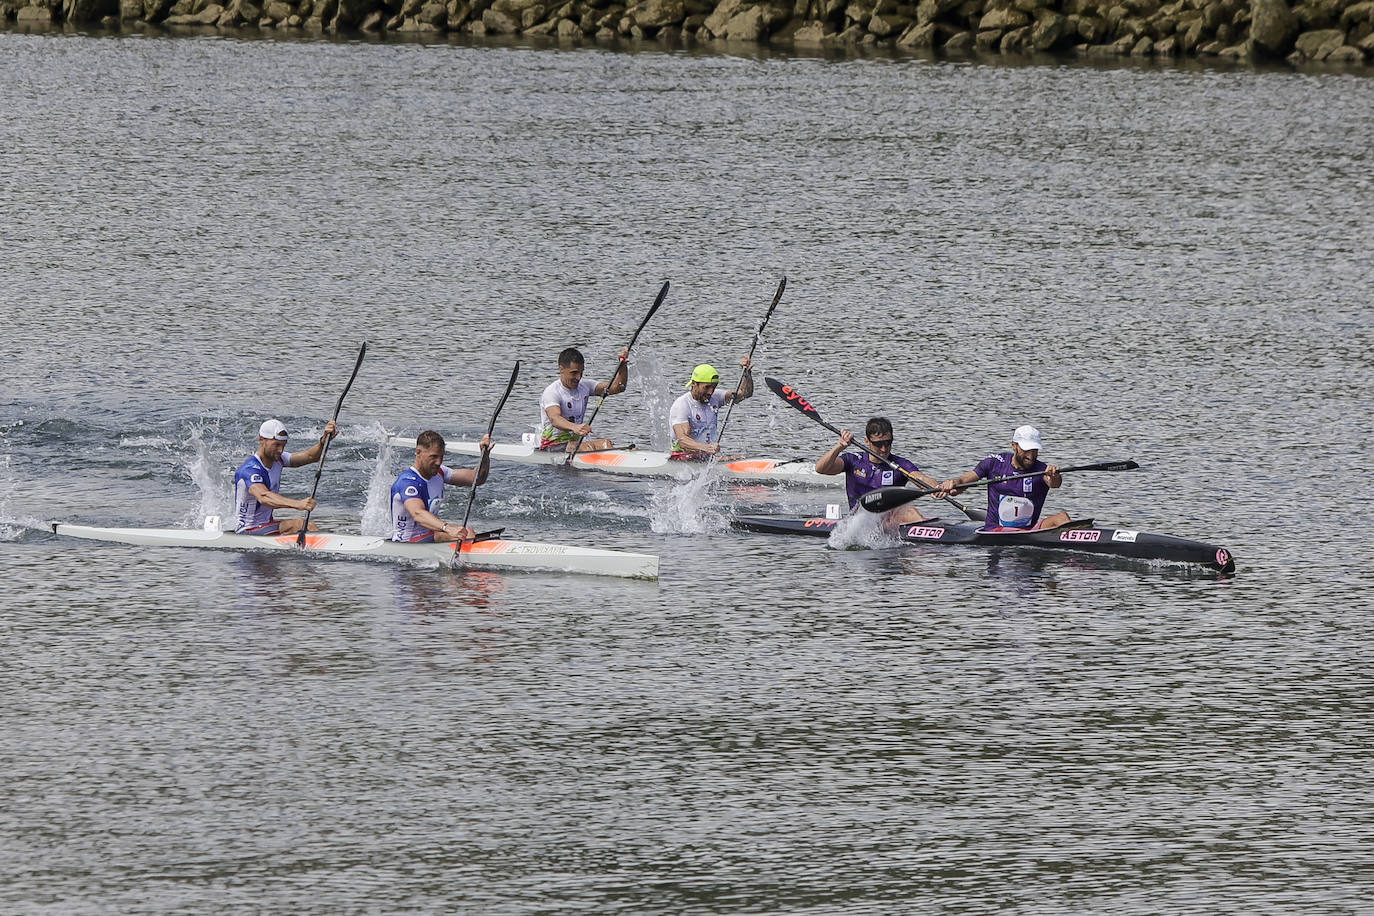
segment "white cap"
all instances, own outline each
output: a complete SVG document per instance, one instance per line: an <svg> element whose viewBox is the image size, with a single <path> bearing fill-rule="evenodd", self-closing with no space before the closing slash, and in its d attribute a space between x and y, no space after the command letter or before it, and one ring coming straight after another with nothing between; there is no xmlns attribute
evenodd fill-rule
<svg viewBox="0 0 1374 916"><path fill-rule="evenodd" d="M262 423L259 430L259 437L265 439L274 439L282 441L286 441L288 437L287 431L282 422L276 419L270 419Z"/></svg>
<svg viewBox="0 0 1374 916"><path fill-rule="evenodd" d="M1040 431L1031 425L1022 425L1014 431L1012 439L1015 444L1027 451L1041 449L1043 444Z"/></svg>

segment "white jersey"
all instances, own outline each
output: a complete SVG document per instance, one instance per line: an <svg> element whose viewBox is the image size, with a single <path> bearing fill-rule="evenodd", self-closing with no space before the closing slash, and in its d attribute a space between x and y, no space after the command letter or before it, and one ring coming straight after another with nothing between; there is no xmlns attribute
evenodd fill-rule
<svg viewBox="0 0 1374 916"><path fill-rule="evenodd" d="M689 436L697 442L706 443L714 442L717 430L718 411L726 402L726 395L716 391L705 405L694 399L689 391L678 398L670 408L669 416L670 428L675 428L678 424L685 423L689 425ZM674 451L681 451L676 439L674 433Z"/></svg>
<svg viewBox="0 0 1374 916"><path fill-rule="evenodd" d="M540 422L541 436L544 441L567 442L577 438L570 432L553 426L546 410L551 407L558 407L563 418L572 423L583 423L588 402L599 382L583 379L574 390L567 388L557 379L543 391L540 400Z"/></svg>

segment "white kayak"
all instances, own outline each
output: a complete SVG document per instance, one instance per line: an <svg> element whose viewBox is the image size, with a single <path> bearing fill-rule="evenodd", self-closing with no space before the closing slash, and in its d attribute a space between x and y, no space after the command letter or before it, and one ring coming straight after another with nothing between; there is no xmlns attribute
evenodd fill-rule
<svg viewBox="0 0 1374 916"><path fill-rule="evenodd" d="M652 555L495 538L461 543L401 543L378 537L311 532L305 539L304 551L346 557L378 557L424 561L486 569L533 569L634 578L657 579L659 557ZM140 545L170 546L259 551L296 551L298 535L260 536L235 534L214 529L96 527L52 522L49 527L56 534L77 538Z"/></svg>
<svg viewBox="0 0 1374 916"><path fill-rule="evenodd" d="M571 467L620 475L684 479L694 476L705 463L673 461L666 452L625 448L585 452L574 457ZM716 469L729 480L827 487L843 485L843 475L828 476L817 473L810 459L745 458L737 460L717 462ZM529 442L520 444L498 443L492 447L492 460L534 465L564 465L567 459L566 452L540 450ZM476 457L481 453L476 441L446 442L446 454ZM388 444L397 448L415 448L415 438L389 437Z"/></svg>

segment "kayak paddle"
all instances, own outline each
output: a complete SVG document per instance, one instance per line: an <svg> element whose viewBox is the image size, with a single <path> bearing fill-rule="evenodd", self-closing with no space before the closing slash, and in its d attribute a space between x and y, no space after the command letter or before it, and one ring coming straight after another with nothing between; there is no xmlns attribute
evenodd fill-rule
<svg viewBox="0 0 1374 916"><path fill-rule="evenodd" d="M722 420L716 436L716 443L720 444L733 407L737 401L746 374L752 371L751 360L763 331L781 299L787 283L785 274L781 280L767 312L756 329L748 355L749 362L741 376L727 409L725 416Z"/></svg>
<svg viewBox="0 0 1374 916"><path fill-rule="evenodd" d="M342 404L356 377L366 352L366 342L361 345L352 373L337 402L333 417L333 422L337 423ZM331 439L326 438L323 443L310 497L313 501L316 494ZM308 510L297 538L297 547L305 547L310 515L313 510Z"/></svg>
<svg viewBox="0 0 1374 916"><path fill-rule="evenodd" d="M864 508L872 512L883 512L934 492L929 490L917 491L904 488L883 488L866 493L860 500ZM1132 460L1122 460L1059 468L1060 473L1079 471L1126 471L1140 469L1138 463ZM1044 471L1039 471L979 480L960 485L959 490L1003 482L1043 476Z"/></svg>
<svg viewBox="0 0 1374 916"><path fill-rule="evenodd" d="M669 290L670 282L665 281L650 309L639 325L626 348L627 355L634 345L641 332L662 304ZM580 435L574 444L565 461L565 466L571 463L585 437ZM607 395L604 391L587 420L587 425L590 427ZM616 376L623 370L627 371L625 363L620 363L607 384L607 393L614 383Z"/></svg>
<svg viewBox="0 0 1374 916"><path fill-rule="evenodd" d="M798 410L824 428L839 436L841 430L823 420L814 406L796 390L771 377L765 377L765 384L786 403ZM899 471L921 489L891 488L913 494L911 498L936 491L908 471L886 460L856 437L852 443L881 463ZM975 521L985 521L985 513L965 506L951 497L945 497L945 500L958 509L968 518ZM866 497L872 493L866 495L860 501L864 508L874 512L885 511L869 507ZM871 493L884 492L880 490Z"/></svg>
<svg viewBox="0 0 1374 916"><path fill-rule="evenodd" d="M515 364L506 389L491 417L486 435L489 438L494 430L495 423L515 384L520 368L520 363L518 359ZM474 475L461 527L466 527L475 496L482 462L488 460L490 452L490 445L482 448L482 455Z"/></svg>

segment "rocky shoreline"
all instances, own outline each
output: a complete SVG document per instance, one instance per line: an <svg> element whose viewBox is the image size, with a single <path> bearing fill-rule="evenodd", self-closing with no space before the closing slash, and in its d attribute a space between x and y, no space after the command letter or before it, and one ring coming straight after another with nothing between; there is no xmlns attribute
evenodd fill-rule
<svg viewBox="0 0 1374 916"><path fill-rule="evenodd" d="M686 45L722 41L810 48L881 48L952 54L1037 52L1095 57L1215 57L1241 61L1286 60L1292 63L1319 61L1358 66L1374 65L1374 0L1215 0L921 0L916 4L885 0L796 0L792 3L733 0L411 0L0 0L0 21L27 28L88 24L117 29L159 26L175 29L282 30L382 33L458 33L476 36L538 36L569 42L613 42L625 38Z"/></svg>

